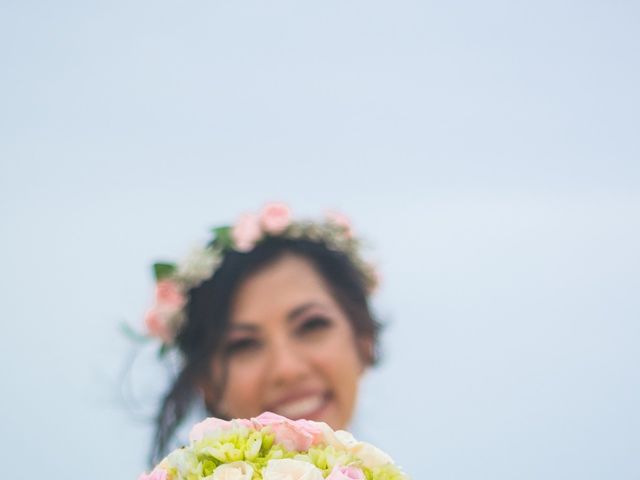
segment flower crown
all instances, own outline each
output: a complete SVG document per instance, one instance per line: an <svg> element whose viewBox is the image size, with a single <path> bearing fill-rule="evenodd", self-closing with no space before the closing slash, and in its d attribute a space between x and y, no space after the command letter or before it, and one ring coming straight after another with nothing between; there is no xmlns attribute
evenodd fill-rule
<svg viewBox="0 0 640 480"><path fill-rule="evenodd" d="M145 314L145 323L148 335L159 338L163 344L163 349L172 345L176 336L186 320L185 308L187 292L212 276L228 252L249 252L259 243L267 237L278 237L296 239L305 239L326 244L328 248L345 253L364 277L369 294L377 288L378 276L374 268L360 257L359 252L360 242L354 235L348 218L337 212L328 212L321 223L306 220L298 221L292 220L290 210L287 205L280 203L270 203L265 205L259 214L251 213L242 214L233 226L223 226L212 229L214 239L203 247L195 248L181 263L154 263L153 268L156 280L155 304Z"/></svg>

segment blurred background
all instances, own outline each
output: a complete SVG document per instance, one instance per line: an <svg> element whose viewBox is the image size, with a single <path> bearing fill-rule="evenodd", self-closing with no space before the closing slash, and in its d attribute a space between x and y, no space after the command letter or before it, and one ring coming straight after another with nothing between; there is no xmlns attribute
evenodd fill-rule
<svg viewBox="0 0 640 480"><path fill-rule="evenodd" d="M387 450L416 479L638 479L640 474L640 165L640 4L636 1L322 1L4 1L0 5L0 164L2 343L0 350L0 436L4 477L19 479L42 475L69 480L135 478L144 467L151 433L148 418L165 384L166 370L155 361L153 349L142 348L128 369L135 347L119 332L121 321L139 328L153 288L150 264L157 259L175 259L206 238L208 229L271 200L287 201L298 216L319 216L328 206L348 213L386 280L374 306L386 324L384 363L367 377L353 430Z"/></svg>

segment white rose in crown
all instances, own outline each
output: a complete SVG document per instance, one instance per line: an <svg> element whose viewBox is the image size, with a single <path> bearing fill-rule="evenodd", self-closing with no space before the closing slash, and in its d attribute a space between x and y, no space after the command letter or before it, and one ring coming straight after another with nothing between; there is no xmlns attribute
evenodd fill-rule
<svg viewBox="0 0 640 480"><path fill-rule="evenodd" d="M229 421L213 418L207 419L194 426L190 435L190 444L172 452L148 474L142 474L138 480L407 480L408 478L386 453L370 444L356 440L348 431L333 431L326 423L303 420L295 421L267 412L253 419L236 419Z"/></svg>

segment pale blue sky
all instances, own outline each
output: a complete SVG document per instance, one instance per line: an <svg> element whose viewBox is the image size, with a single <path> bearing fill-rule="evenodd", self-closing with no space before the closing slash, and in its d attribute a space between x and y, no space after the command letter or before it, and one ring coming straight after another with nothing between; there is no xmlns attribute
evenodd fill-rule
<svg viewBox="0 0 640 480"><path fill-rule="evenodd" d="M442 2L323 1L47 2L0 0L0 189L3 328L1 426L5 477L30 479L39 468L52 478L85 479L135 478L144 465L150 432L146 425L133 419L118 400L118 375L131 347L117 331L122 318L138 323L151 295L150 263L157 258L177 257L206 236L207 229L271 199L286 200L299 214L320 215L326 206L345 210L368 241L386 282L374 304L387 327L384 364L367 378L354 428L359 435L386 448L416 479L635 480L640 474L640 251L640 29L640 3L632 1ZM145 413L163 386L163 372L146 349L133 372Z"/></svg>

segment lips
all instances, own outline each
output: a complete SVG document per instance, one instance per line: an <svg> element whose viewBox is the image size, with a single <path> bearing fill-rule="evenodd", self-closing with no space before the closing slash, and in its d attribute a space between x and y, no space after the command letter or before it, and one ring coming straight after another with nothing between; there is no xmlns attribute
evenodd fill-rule
<svg viewBox="0 0 640 480"><path fill-rule="evenodd" d="M317 416L327 405L330 399L329 392L315 392L313 393L299 394L289 396L270 406L269 410L277 414L293 419L298 419L302 418L311 419Z"/></svg>

